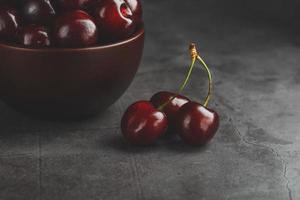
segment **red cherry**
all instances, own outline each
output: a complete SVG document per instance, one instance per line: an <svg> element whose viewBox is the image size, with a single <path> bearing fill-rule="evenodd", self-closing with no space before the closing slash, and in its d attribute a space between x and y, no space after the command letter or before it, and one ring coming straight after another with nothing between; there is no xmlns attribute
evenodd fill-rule
<svg viewBox="0 0 300 200"><path fill-rule="evenodd" d="M48 32L44 27L36 25L31 25L24 27L20 32L19 30L18 36L19 42L25 46L34 47L43 47L50 46L50 41Z"/></svg>
<svg viewBox="0 0 300 200"><path fill-rule="evenodd" d="M103 0L96 5L95 14L96 23L98 27L102 32L103 36L104 37L109 40L118 40L127 38L134 33L136 27L136 23L133 19L133 14L129 7L124 0Z"/></svg>
<svg viewBox="0 0 300 200"><path fill-rule="evenodd" d="M125 0L126 4L127 3L131 10L133 14L134 20L135 22L136 20L136 23L140 24L142 21L142 6L140 0Z"/></svg>
<svg viewBox="0 0 300 200"><path fill-rule="evenodd" d="M22 7L24 19L31 23L41 23L46 24L50 22L56 14L54 9L52 5L49 0L25 0L24 3Z"/></svg>
<svg viewBox="0 0 300 200"><path fill-rule="evenodd" d="M62 8L67 9L78 9L83 8L90 4L91 3L96 1L94 0L57 0L57 5Z"/></svg>
<svg viewBox="0 0 300 200"><path fill-rule="evenodd" d="M179 109L185 104L190 101L187 97L181 95L177 95L174 93L165 91L161 91L153 95L150 100L153 105L157 108L158 108L164 105L165 104L162 111L165 113L168 119L169 124L173 124L175 119L175 117ZM174 96L176 96L173 100L169 102ZM168 102L167 104L165 103Z"/></svg>
<svg viewBox="0 0 300 200"><path fill-rule="evenodd" d="M122 118L121 125L122 132L125 137L130 143L138 145L148 145L152 144L162 135L166 132L167 128L167 119L164 113L158 110L148 101L138 101L130 106L125 113Z"/></svg>
<svg viewBox="0 0 300 200"><path fill-rule="evenodd" d="M13 9L15 8L5 6L0 8L0 35L1 39L13 39L19 27L20 23L19 17L16 9Z"/></svg>
<svg viewBox="0 0 300 200"><path fill-rule="evenodd" d="M91 16L85 12L80 10L68 12L57 19L55 23L54 30L54 37L57 44L61 46L74 47L84 47L96 44L98 40L98 33L97 28Z"/></svg>
<svg viewBox="0 0 300 200"><path fill-rule="evenodd" d="M182 106L177 115L176 122L177 131L183 140L187 143L193 145L203 145L209 142L213 138L217 131L219 126L219 118L218 114L214 111L210 109L206 108L200 104L195 102L189 102Z"/></svg>

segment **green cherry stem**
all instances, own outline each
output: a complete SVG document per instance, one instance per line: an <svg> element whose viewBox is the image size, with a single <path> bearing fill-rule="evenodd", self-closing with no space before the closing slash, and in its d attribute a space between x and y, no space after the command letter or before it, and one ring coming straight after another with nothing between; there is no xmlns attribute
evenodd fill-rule
<svg viewBox="0 0 300 200"><path fill-rule="evenodd" d="M180 94L185 88L192 74L192 72L194 68L196 60L196 57L194 57L193 59L192 57L192 61L191 64L189 68L189 70L186 76L184 81L180 87L177 93Z"/></svg>
<svg viewBox="0 0 300 200"><path fill-rule="evenodd" d="M202 58L200 56L197 51L196 46L194 43L191 43L189 49L190 49L191 61L188 72L176 95L175 95L166 102L160 106L159 105L158 110L162 111L165 107L166 106L178 96L184 90L186 86L189 81L192 74L193 70L194 69L196 60L198 60L205 69L207 73L209 82L208 91L206 98L204 102L204 107L207 107L209 102L211 98L212 90L212 76L209 68Z"/></svg>
<svg viewBox="0 0 300 200"><path fill-rule="evenodd" d="M210 99L211 99L212 91L212 76L209 68L201 57L198 54L197 58L201 63L204 67L207 73L209 82L208 92L204 103L204 107L207 107Z"/></svg>
<svg viewBox="0 0 300 200"><path fill-rule="evenodd" d="M212 80L212 76L209 68L202 58L200 56L198 52L195 44L193 43L191 43L190 46L190 51L192 55L192 52L195 56L196 54L197 59L200 63L205 69L206 70L209 82L208 88L208 92L205 100L203 106L206 107L207 107L209 102L211 98L212 92L212 87L213 83Z"/></svg>
<svg viewBox="0 0 300 200"><path fill-rule="evenodd" d="M182 93L182 92L185 88L192 74L193 70L195 66L195 61L196 63L197 57L198 55L193 52L192 53L192 49L190 49L191 59L191 63L189 67L188 73L187 73L185 78L178 91L176 95L175 95L166 102L160 106L158 108L159 111L162 111L165 107L166 106L172 101L177 97L175 96L177 96Z"/></svg>

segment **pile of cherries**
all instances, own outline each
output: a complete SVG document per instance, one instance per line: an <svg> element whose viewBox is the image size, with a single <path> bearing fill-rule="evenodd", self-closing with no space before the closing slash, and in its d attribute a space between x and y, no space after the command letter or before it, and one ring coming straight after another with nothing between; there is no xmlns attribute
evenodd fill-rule
<svg viewBox="0 0 300 200"><path fill-rule="evenodd" d="M39 48L52 46L61 47L84 47L115 42L121 40L128 38L142 25L142 7L139 0L4 0L0 1L0 40L3 42L9 42L19 44L31 48Z"/></svg>
<svg viewBox="0 0 300 200"><path fill-rule="evenodd" d="M191 65L187 74L184 82L181 86L178 93L167 92L165 91L159 92L152 96L151 101L139 101L129 106L122 118L121 125L122 133L129 142L136 145L149 145L155 143L169 128L169 132L178 133L185 142L191 145L203 145L209 142L213 138L217 131L219 126L219 116L214 110L207 108L207 106L211 96L212 86L212 77L209 69L197 52L195 44L190 44L190 52L192 60ZM197 59L205 67L209 80L209 87L208 94L203 105L199 103L195 102L180 94L187 84Z"/></svg>

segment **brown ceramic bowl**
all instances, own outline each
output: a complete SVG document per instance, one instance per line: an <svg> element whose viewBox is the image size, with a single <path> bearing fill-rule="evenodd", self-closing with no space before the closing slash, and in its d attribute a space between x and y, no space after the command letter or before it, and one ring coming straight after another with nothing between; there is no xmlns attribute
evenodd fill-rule
<svg viewBox="0 0 300 200"><path fill-rule="evenodd" d="M7 45L8 44L0 44L0 98L9 105L20 111L23 111L48 117L74 117L74 118L96 114L106 109L118 99L125 91L133 80L139 65L143 51L144 39L144 29L141 28L130 38L124 41L104 46L85 48L63 49L59 48L43 49L31 49Z"/></svg>

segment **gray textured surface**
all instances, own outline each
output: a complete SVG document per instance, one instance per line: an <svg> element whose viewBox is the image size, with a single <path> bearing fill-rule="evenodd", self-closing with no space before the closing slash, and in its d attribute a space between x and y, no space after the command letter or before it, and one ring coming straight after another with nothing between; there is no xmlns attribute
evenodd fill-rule
<svg viewBox="0 0 300 200"><path fill-rule="evenodd" d="M195 0L177 2L169 0L144 2L147 37L144 57L137 75L129 90L121 99L101 116L83 122L53 122L31 119L12 110L3 104L0 105L0 200L7 200L120 200L145 200L239 200L295 200L300 199L300 93L299 40L296 33L292 33L280 24L268 26L268 22L261 22L250 21L247 17L240 19L236 13L224 8L224 4L215 0L208 3ZM129 104L136 100L147 99L155 92L161 90L176 90L190 61L186 47L191 40L198 42L201 53L213 71L215 82L215 95L211 106L221 114L221 126L217 135L209 145L203 148L189 148L176 139L160 141L157 145L146 148L138 148L128 145L120 135L119 124L121 115ZM185 92L195 100L206 95L206 81L204 72L198 68L193 76L192 83ZM230 7L240 13L257 13L245 4L236 8L237 1L231 0ZM280 11L281 3L272 6L271 14L272 21ZM261 14L270 14L266 3ZM288 10L286 14L294 15ZM297 10L292 5L291 10Z"/></svg>

